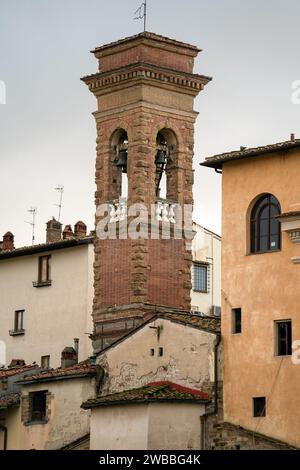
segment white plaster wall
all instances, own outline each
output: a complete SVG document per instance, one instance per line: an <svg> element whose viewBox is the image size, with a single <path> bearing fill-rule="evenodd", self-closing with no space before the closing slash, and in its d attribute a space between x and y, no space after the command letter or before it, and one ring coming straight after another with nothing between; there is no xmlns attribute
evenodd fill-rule
<svg viewBox="0 0 300 470"><path fill-rule="evenodd" d="M131 388L137 388L154 381L168 380L192 388L201 389L204 383L214 381L214 353L215 335L201 330L163 319L157 319L144 327L115 346L98 356L97 362L105 368L107 373L102 390L103 395ZM162 357L158 356L159 347L163 347L164 353ZM154 356L149 355L152 348L156 351ZM158 326L160 330L160 338L157 337Z"/></svg>
<svg viewBox="0 0 300 470"><path fill-rule="evenodd" d="M201 404L185 403L150 403L148 434L148 450L195 450L200 449L201 437L200 418L205 412L205 406Z"/></svg>
<svg viewBox="0 0 300 470"><path fill-rule="evenodd" d="M85 360L92 352L91 341L85 333L92 333L92 327L93 273L93 245L91 244L51 252L51 272L52 286L33 288L32 281L37 281L38 271L38 255L26 256L0 261L0 291L1 295L0 310L0 339L6 342L6 361L8 365L13 358L23 359L28 363L36 362L40 364L41 356L50 354L50 367L60 367L60 355L65 346L73 346L73 339L77 337L80 339L79 348L79 360ZM25 309L24 320L25 335L11 337L8 332L14 328L14 311Z"/></svg>
<svg viewBox="0 0 300 470"><path fill-rule="evenodd" d="M92 409L91 418L91 431L90 450L142 450L147 449L148 427L148 405L133 404L128 406L124 405L117 405L105 407L101 407Z"/></svg>
<svg viewBox="0 0 300 470"><path fill-rule="evenodd" d="M129 404L100 407L92 409L91 422L91 450L191 450L200 449L200 417L204 412L204 406L200 404L186 403L177 403L170 403Z"/></svg>
<svg viewBox="0 0 300 470"><path fill-rule="evenodd" d="M46 424L35 424L27 426L22 423L21 418L21 405L19 409L11 410L6 413L6 425L8 428L8 450L28 450L32 449L41 450L53 450L58 449L89 433L90 425L90 411L81 409L80 405L85 401L94 395L94 380L90 378L83 378L44 383L28 385L24 387L21 394L27 396L29 392L46 390L52 394L51 403L51 412L49 420Z"/></svg>
<svg viewBox="0 0 300 470"><path fill-rule="evenodd" d="M197 292L192 289L191 294L191 305L197 307L202 312L206 314L211 314L211 306L221 306L221 237L199 225L194 223L193 228L196 233L192 245L193 262L200 262L209 263L209 293L201 293ZM193 271L192 273L192 279L193 277Z"/></svg>

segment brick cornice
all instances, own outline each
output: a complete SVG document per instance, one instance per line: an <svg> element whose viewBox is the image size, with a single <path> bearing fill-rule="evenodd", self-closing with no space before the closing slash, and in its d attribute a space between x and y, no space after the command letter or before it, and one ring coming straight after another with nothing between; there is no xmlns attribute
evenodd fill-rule
<svg viewBox="0 0 300 470"><path fill-rule="evenodd" d="M98 95L102 93L106 93L114 87L119 87L130 82L136 84L136 81L143 81L155 83L159 83L160 88L165 85L170 85L177 88L189 90L195 95L197 95L211 79L210 77L182 72L180 72L170 69L159 67L153 65L139 62L140 63L103 73L93 74L82 78L81 80L88 85L91 92Z"/></svg>

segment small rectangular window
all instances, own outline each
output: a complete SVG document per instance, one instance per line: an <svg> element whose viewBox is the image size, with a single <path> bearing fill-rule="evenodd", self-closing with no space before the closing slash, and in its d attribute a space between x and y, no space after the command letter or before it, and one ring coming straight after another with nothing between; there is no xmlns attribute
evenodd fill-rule
<svg viewBox="0 0 300 470"><path fill-rule="evenodd" d="M45 355L47 356L42 356L41 359L41 367L44 368L48 368L46 369L50 368L50 355Z"/></svg>
<svg viewBox="0 0 300 470"><path fill-rule="evenodd" d="M276 349L275 354L278 356L284 356L292 354L292 323L290 319L286 321L279 321L275 322L276 333Z"/></svg>
<svg viewBox="0 0 300 470"><path fill-rule="evenodd" d="M19 332L24 330L24 310L18 310L20 311L15 311L14 324L14 330L15 332Z"/></svg>
<svg viewBox="0 0 300 470"><path fill-rule="evenodd" d="M264 397L254 397L253 400L253 417L265 417L266 415L266 398Z"/></svg>
<svg viewBox="0 0 300 470"><path fill-rule="evenodd" d="M155 351L154 348L151 348L150 351L150 356L154 356L155 355Z"/></svg>
<svg viewBox="0 0 300 470"><path fill-rule="evenodd" d="M30 394L31 402L31 420L32 422L41 421L45 421L46 419L46 405L47 391L40 391L38 392L33 392Z"/></svg>
<svg viewBox="0 0 300 470"><path fill-rule="evenodd" d="M38 279L39 283L42 283L49 282L51 278L51 274L50 270L51 266L51 255L46 255L48 256L43 256L39 257L39 266Z"/></svg>
<svg viewBox="0 0 300 470"><path fill-rule="evenodd" d="M164 353L163 347L160 347L159 350L159 356L162 357Z"/></svg>
<svg viewBox="0 0 300 470"><path fill-rule="evenodd" d="M208 291L208 265L204 264L196 263L194 263L193 268L193 287L194 291L199 292L207 293Z"/></svg>
<svg viewBox="0 0 300 470"><path fill-rule="evenodd" d="M232 334L238 334L242 332L242 312L241 308L233 308L232 311Z"/></svg>

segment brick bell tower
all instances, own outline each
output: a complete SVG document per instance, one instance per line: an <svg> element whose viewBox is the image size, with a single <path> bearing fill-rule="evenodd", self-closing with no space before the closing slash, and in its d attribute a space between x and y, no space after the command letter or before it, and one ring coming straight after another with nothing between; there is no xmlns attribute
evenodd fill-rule
<svg viewBox="0 0 300 470"><path fill-rule="evenodd" d="M99 72L82 79L97 99L99 109L94 113L97 129L96 189L96 227L94 277L95 295L93 309L94 331L92 338L95 351L101 350L157 312L190 312L191 268L191 233L185 234L176 227L179 211L192 206L194 126L197 114L194 110L194 99L209 81L208 77L193 74L194 60L200 51L197 47L151 33L145 32L98 48L93 51L99 65ZM131 208L135 205L141 206L149 216L141 222L140 227L144 232L144 236L126 238L125 233L133 219ZM115 228L116 237L103 238L97 229L104 219L103 207L107 207L106 215L108 222L106 229ZM150 228L150 213L154 216L155 227ZM162 232L168 224L170 236L166 237Z"/></svg>

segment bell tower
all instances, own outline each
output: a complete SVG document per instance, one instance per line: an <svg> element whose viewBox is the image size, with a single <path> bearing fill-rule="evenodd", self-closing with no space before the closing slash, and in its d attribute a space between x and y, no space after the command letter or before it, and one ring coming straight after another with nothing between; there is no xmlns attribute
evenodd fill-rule
<svg viewBox="0 0 300 470"><path fill-rule="evenodd" d="M194 126L197 114L194 110L194 99L209 81L208 77L193 74L194 60L200 51L197 47L151 33L146 32L97 48L93 52L99 64L99 72L82 79L97 99L98 109L94 114L97 128L96 190L96 226L94 280L95 293L93 309L94 331L93 338L95 351L102 349L157 312L162 311L178 313L190 311L192 218L191 211L193 200L193 171L192 166L194 139ZM134 230L139 213L138 232Z"/></svg>

